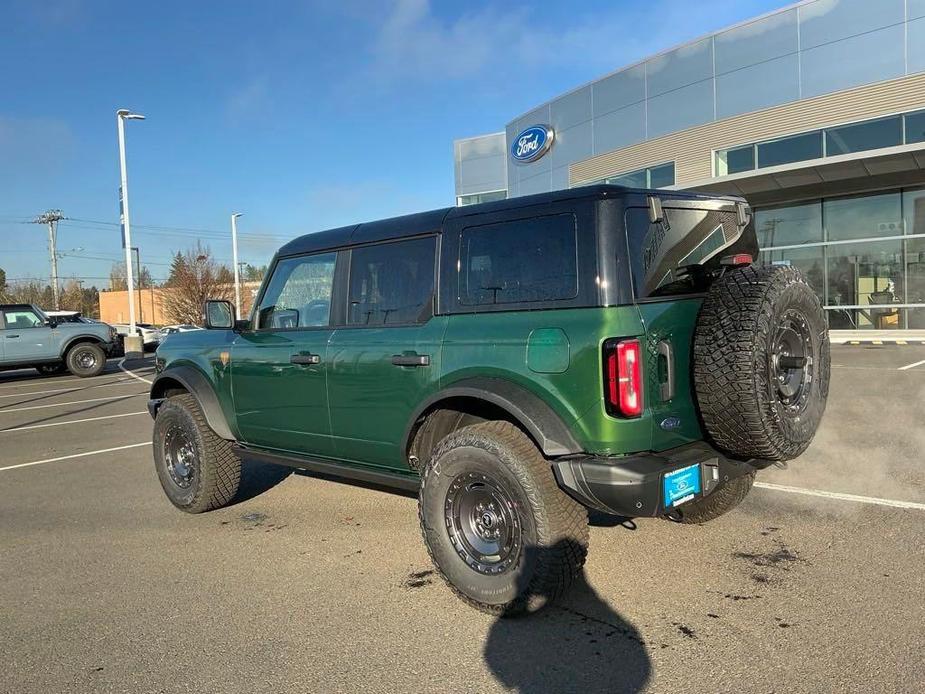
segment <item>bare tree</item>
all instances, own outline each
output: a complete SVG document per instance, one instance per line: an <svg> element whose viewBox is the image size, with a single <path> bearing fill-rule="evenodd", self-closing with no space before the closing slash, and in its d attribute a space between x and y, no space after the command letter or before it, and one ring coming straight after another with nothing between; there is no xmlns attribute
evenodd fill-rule
<svg viewBox="0 0 925 694"><path fill-rule="evenodd" d="M172 322L199 325L203 318L203 304L208 299L219 299L232 300L234 294L233 274L226 266L218 264L212 257L208 247L198 243L195 248L191 248L183 253L177 252L171 264L170 275L164 286L161 302L165 316Z"/></svg>

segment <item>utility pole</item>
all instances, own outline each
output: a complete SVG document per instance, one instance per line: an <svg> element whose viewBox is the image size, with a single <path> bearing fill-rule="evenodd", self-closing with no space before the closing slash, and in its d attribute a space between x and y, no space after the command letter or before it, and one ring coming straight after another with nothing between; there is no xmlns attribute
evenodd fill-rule
<svg viewBox="0 0 925 694"><path fill-rule="evenodd" d="M233 213L231 216L232 240L234 280L236 320L241 320L240 274L238 260L237 230L236 219L244 214L242 213Z"/></svg>
<svg viewBox="0 0 925 694"><path fill-rule="evenodd" d="M60 304L58 278L56 241L57 223L61 220L66 219L61 212L61 210L56 209L48 211L34 219L32 223L39 224L46 224L48 228L49 238L48 246L51 264L51 270L50 279L53 295L54 310L60 310Z"/></svg>

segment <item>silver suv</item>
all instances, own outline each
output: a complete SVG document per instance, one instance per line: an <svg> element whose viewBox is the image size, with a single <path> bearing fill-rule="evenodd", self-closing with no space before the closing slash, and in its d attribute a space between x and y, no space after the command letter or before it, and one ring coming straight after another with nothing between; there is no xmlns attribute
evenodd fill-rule
<svg viewBox="0 0 925 694"><path fill-rule="evenodd" d="M69 371L76 376L85 377L96 376L103 370L108 356L112 354L117 343L116 331L105 323L85 323L61 322L49 317L38 308L28 304L1 304L0 309L0 370L33 367L43 374L48 375Z"/></svg>

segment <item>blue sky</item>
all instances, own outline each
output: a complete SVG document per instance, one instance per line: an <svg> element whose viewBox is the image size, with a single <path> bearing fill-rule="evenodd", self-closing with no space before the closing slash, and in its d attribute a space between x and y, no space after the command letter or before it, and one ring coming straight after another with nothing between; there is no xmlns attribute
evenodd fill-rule
<svg viewBox="0 0 925 694"><path fill-rule="evenodd" d="M60 274L102 286L120 251L117 202L118 174L115 110L123 106L148 116L146 121L127 124L133 239L155 278L165 278L170 255L203 240L220 260L230 261L229 214L240 210L241 260L262 265L285 239L329 227L453 204L452 139L501 130L508 121L553 96L655 52L786 4L780 0L589 0L585 2L443 2L423 0L310 2L194 2L120 3L103 0L0 0L0 265L10 279L48 276L45 228L22 223L49 208L60 208L70 219L59 227Z"/></svg>

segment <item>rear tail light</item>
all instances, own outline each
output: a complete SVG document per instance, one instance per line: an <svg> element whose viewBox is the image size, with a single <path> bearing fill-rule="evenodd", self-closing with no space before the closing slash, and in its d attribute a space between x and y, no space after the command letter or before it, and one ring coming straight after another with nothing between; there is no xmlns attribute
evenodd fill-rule
<svg viewBox="0 0 925 694"><path fill-rule="evenodd" d="M751 265L753 261L751 254L741 253L723 257L720 261L721 265L738 266Z"/></svg>
<svg viewBox="0 0 925 694"><path fill-rule="evenodd" d="M604 344L605 399L608 413L628 418L640 417L643 410L642 357L641 345L639 339L626 339L624 340L610 340Z"/></svg>

